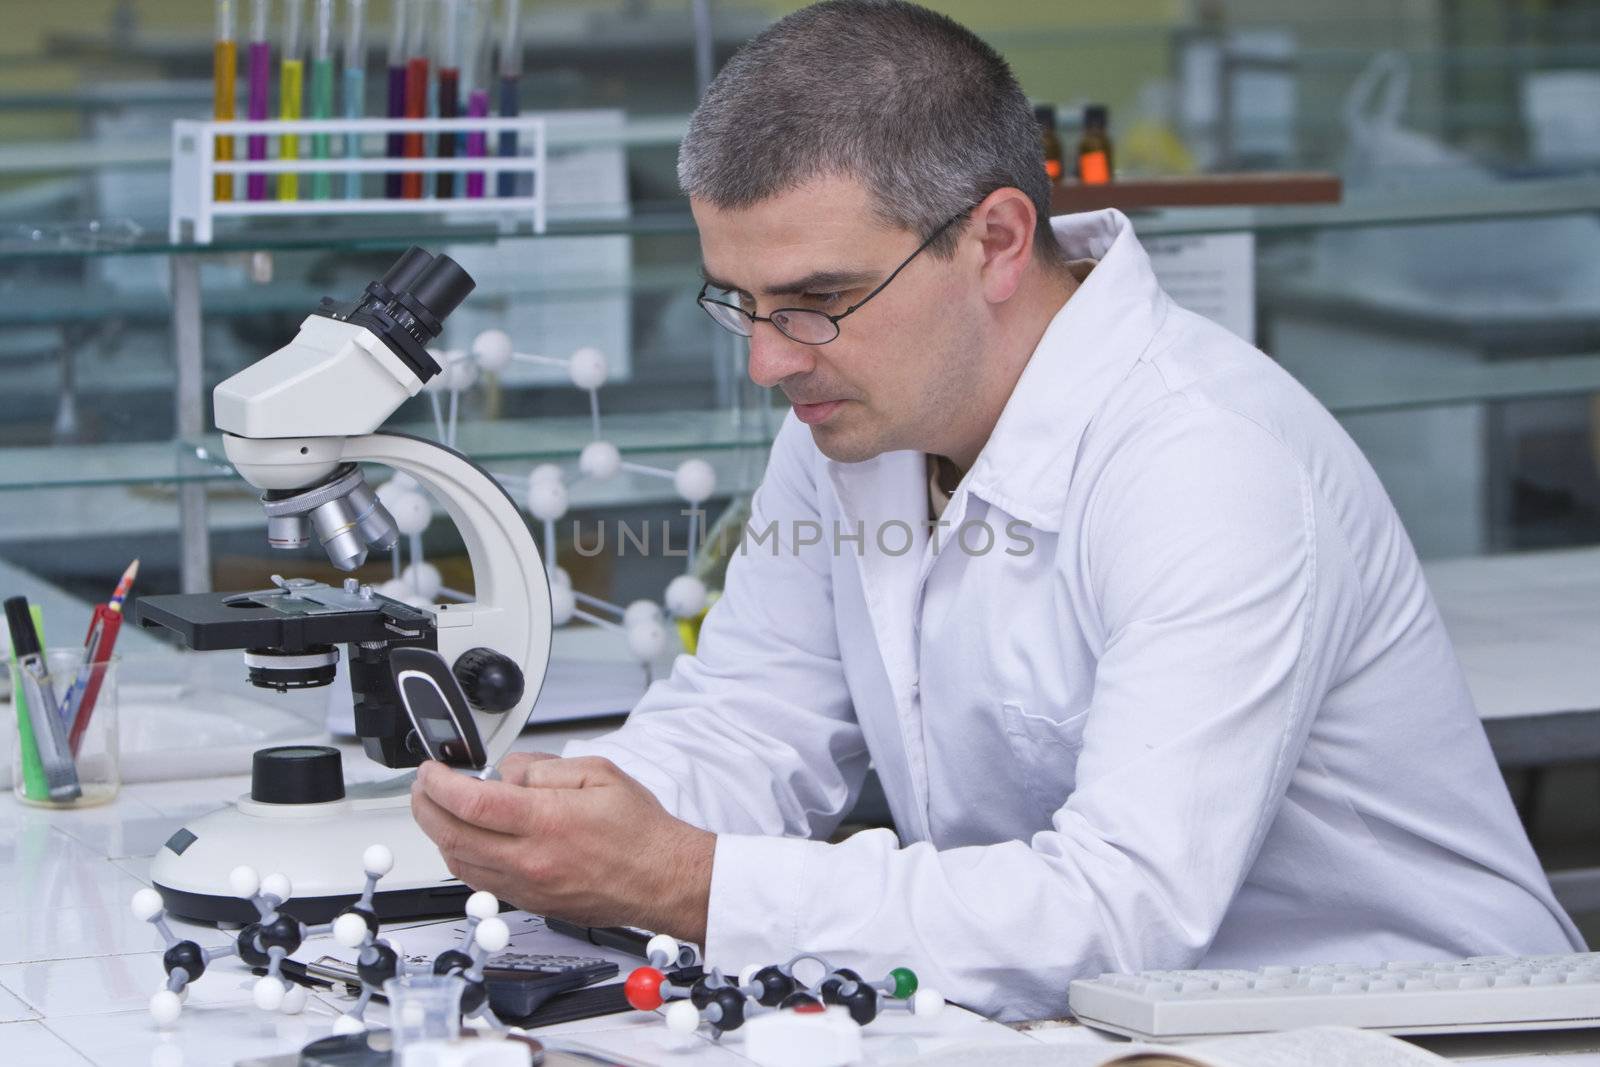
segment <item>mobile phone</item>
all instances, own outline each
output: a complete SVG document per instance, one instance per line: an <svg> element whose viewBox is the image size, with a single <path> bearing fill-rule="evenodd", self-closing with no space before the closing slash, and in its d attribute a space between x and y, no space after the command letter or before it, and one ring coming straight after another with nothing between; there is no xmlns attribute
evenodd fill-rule
<svg viewBox="0 0 1600 1067"><path fill-rule="evenodd" d="M459 682L441 656L431 649L409 646L390 651L390 668L398 695L409 716L419 743L427 757L461 770L483 771L488 761L478 730Z"/></svg>

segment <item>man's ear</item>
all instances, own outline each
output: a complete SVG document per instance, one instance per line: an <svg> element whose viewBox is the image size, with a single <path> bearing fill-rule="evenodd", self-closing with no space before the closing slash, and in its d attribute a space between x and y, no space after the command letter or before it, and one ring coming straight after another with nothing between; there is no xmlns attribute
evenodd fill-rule
<svg viewBox="0 0 1600 1067"><path fill-rule="evenodd" d="M967 233L978 240L981 251L980 279L985 299L992 303L1003 303L1014 294L1032 257L1037 212L1031 200L1019 189L1008 187L993 191L973 210Z"/></svg>

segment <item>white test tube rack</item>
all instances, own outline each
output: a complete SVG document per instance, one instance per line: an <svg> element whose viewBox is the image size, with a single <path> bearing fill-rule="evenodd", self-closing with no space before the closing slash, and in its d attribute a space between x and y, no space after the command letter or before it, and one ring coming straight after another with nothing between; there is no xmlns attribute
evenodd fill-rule
<svg viewBox="0 0 1600 1067"><path fill-rule="evenodd" d="M174 121L169 236L174 243L183 240L186 223L196 244L210 244L216 219L223 217L470 213L501 216L505 220L529 219L535 233L544 233L546 218L546 135L544 119L536 117L467 117L452 119L362 119ZM265 136L274 144L280 137L319 134L359 137L394 134L479 133L493 146L502 132L516 132L522 153L514 156L312 158L220 161L215 158L216 137L231 136L240 147L246 135ZM279 200L215 199L215 174L235 174L234 192L243 192L248 174L373 173L378 174L442 173L486 175L484 197L422 198L377 197ZM504 173L531 175L531 195L509 197L489 195L496 185L492 177Z"/></svg>

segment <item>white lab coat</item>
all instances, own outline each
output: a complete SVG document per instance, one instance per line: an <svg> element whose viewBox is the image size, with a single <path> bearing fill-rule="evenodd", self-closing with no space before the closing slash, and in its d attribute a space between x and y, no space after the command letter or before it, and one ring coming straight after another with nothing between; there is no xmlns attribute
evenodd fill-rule
<svg viewBox="0 0 1600 1067"><path fill-rule="evenodd" d="M928 537L925 456L903 451L848 465L827 460L794 418L782 428L753 506L755 530L777 520L781 534L735 558L694 657L681 657L617 732L565 752L609 756L682 818L717 832L706 956L729 971L813 951L876 976L904 964L956 1001L1002 1019L1064 1015L1069 980L1108 971L1572 951L1583 943L1553 897L1514 812L1413 550L1375 474L1332 417L1269 358L1165 296L1125 216L1110 210L1054 220L1068 255L1100 262L1046 330L987 445L949 504L937 552ZM853 803L870 760L881 778L897 828L822 843ZM951 531L980 520L996 533L992 552L974 527L964 550ZM905 554L899 523L920 531ZM1020 520L1033 551L1007 533Z"/></svg>

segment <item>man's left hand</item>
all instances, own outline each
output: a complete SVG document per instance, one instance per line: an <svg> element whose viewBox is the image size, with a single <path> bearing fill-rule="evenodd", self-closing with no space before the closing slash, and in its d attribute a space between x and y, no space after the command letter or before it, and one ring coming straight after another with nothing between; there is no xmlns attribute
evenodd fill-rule
<svg viewBox="0 0 1600 1067"><path fill-rule="evenodd" d="M501 781L478 781L430 761L419 767L411 804L418 824L438 846L451 873L474 889L485 890L523 909L589 925L630 925L704 944L715 836L670 815L649 791L606 759L591 757L564 759L545 754L513 754L500 763Z"/></svg>

